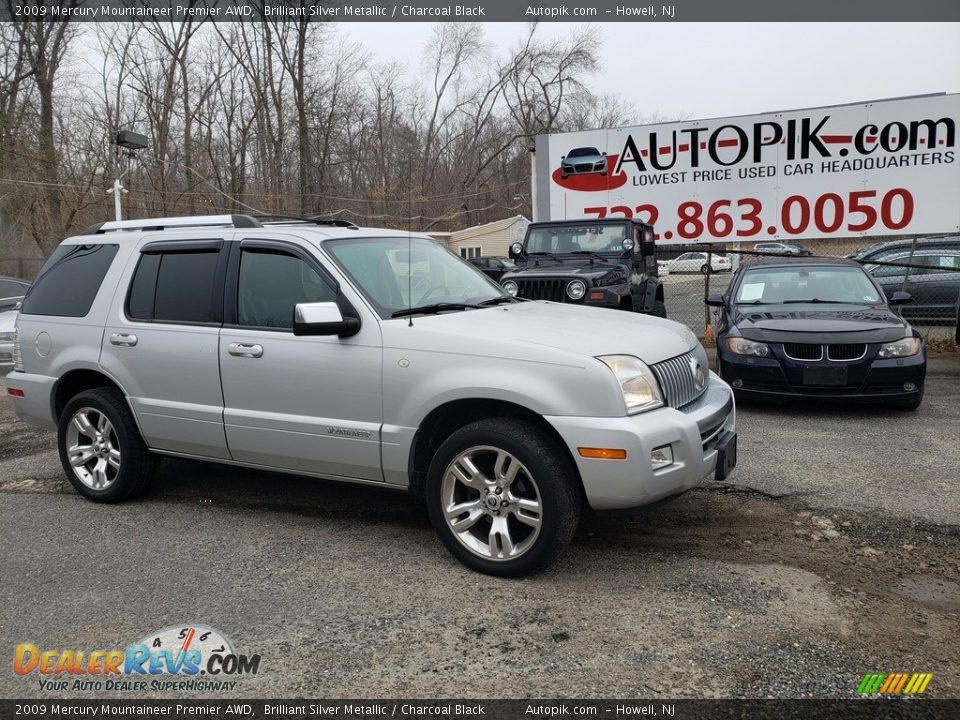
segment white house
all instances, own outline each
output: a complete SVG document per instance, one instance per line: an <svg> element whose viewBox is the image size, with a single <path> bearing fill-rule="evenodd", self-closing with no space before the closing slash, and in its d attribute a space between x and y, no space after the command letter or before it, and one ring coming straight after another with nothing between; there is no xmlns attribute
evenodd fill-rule
<svg viewBox="0 0 960 720"><path fill-rule="evenodd" d="M446 244L455 252L466 258L481 256L506 256L511 243L523 240L530 220L521 215L511 217L489 223L451 232L428 232L430 236Z"/></svg>

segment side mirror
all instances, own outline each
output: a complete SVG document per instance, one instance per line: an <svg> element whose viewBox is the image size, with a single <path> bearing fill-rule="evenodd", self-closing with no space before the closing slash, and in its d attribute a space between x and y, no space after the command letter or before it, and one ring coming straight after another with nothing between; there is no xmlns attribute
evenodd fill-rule
<svg viewBox="0 0 960 720"><path fill-rule="evenodd" d="M651 256L655 254L656 249L654 239L654 232L652 226L643 226L641 233L641 240L638 248L641 256Z"/></svg>
<svg viewBox="0 0 960 720"><path fill-rule="evenodd" d="M337 304L333 302L318 302L314 303L300 303L295 306L293 330L295 336L325 336L336 335L342 337L356 334L360 328L360 322L358 318L349 317L344 318Z"/></svg>
<svg viewBox="0 0 960 720"><path fill-rule="evenodd" d="M602 154L603 156L607 156L607 152L603 152Z"/></svg>
<svg viewBox="0 0 960 720"><path fill-rule="evenodd" d="M706 298L705 303L706 305L716 307L723 307L725 304L725 300L722 294L711 294Z"/></svg>
<svg viewBox="0 0 960 720"><path fill-rule="evenodd" d="M560 159L563 160L566 158L565 154L564 156L563 154Z"/></svg>
<svg viewBox="0 0 960 720"><path fill-rule="evenodd" d="M888 302L889 305L900 305L908 303L912 301L912 297L911 293L903 291L896 291L889 297Z"/></svg>

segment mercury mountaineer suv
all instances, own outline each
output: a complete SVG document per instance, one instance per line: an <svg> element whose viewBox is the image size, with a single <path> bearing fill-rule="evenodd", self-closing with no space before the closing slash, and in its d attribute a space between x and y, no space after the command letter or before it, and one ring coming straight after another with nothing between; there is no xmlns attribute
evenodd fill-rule
<svg viewBox="0 0 960 720"><path fill-rule="evenodd" d="M736 462L735 408L730 388L708 369L704 350L686 326L658 318L514 298L468 263L426 236L318 220L272 223L236 215L105 222L63 242L47 261L25 298L17 322L13 371L6 389L20 418L56 429L59 454L67 477L80 494L95 502L117 502L144 492L158 456L183 457L407 491L423 498L435 529L452 554L478 572L517 577L541 569L569 543L585 503L596 510L633 508L669 500L711 476L723 479Z"/></svg>

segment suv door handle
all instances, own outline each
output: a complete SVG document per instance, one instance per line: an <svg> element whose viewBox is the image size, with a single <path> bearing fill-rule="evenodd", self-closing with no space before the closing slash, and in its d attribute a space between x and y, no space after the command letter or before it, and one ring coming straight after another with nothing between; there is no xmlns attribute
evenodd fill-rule
<svg viewBox="0 0 960 720"><path fill-rule="evenodd" d="M117 346L127 346L132 347L136 345L138 341L137 335L133 334L112 333L110 337L110 344Z"/></svg>
<svg viewBox="0 0 960 720"><path fill-rule="evenodd" d="M233 356L240 357L260 358L263 354L263 347L259 344L230 343L228 347L228 353Z"/></svg>

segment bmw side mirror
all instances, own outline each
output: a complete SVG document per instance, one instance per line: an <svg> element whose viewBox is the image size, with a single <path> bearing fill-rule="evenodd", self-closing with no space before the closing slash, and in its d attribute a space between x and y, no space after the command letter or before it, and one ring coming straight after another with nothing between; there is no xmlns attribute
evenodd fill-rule
<svg viewBox="0 0 960 720"><path fill-rule="evenodd" d="M889 305L900 305L908 303L912 301L912 297L911 293L903 291L896 291L889 297L888 302Z"/></svg>
<svg viewBox="0 0 960 720"><path fill-rule="evenodd" d="M300 303L295 306L293 329L295 336L328 336L335 335L344 337L356 334L360 329L360 322L358 318L350 317L344 318L340 309L335 302L317 302L315 303Z"/></svg>
<svg viewBox="0 0 960 720"><path fill-rule="evenodd" d="M711 294L706 298L705 303L706 305L716 307L723 307L725 304L725 300L723 295L719 294Z"/></svg>

